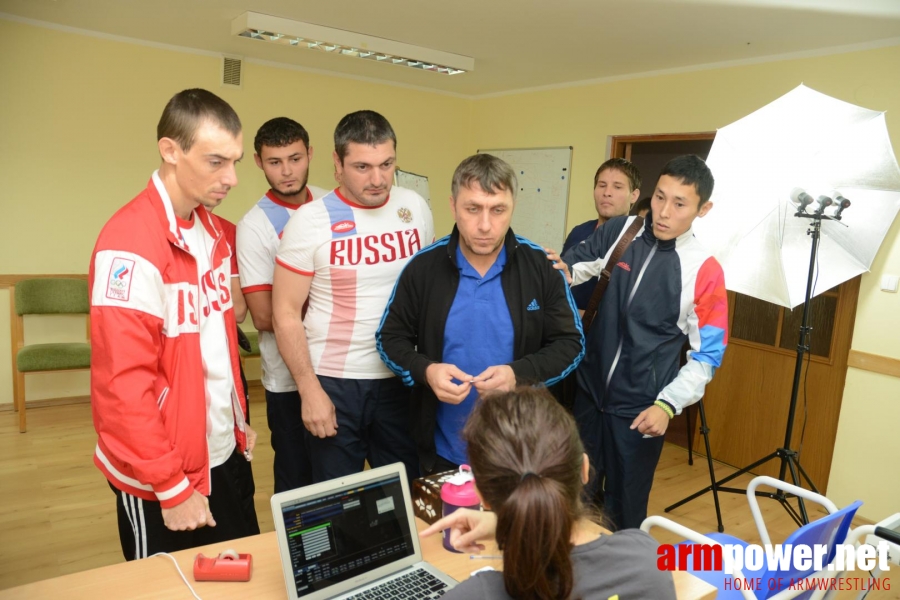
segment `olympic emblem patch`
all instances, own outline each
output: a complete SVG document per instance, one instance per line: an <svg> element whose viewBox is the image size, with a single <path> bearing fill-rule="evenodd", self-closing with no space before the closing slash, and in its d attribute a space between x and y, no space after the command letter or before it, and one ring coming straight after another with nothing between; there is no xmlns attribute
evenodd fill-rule
<svg viewBox="0 0 900 600"><path fill-rule="evenodd" d="M408 208L402 207L397 210L397 213L402 222L406 223L410 223L413 219L411 211Z"/></svg>
<svg viewBox="0 0 900 600"><path fill-rule="evenodd" d="M135 261L117 256L113 260L108 277L108 283L106 297L111 299L128 302L130 294L130 288L135 267Z"/></svg>

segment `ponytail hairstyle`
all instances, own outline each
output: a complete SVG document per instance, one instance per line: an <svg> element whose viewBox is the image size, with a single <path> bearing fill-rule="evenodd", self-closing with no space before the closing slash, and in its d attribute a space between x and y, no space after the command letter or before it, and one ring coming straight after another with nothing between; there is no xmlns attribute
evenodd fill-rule
<svg viewBox="0 0 900 600"><path fill-rule="evenodd" d="M511 392L487 396L477 403L461 434L468 445L468 453L477 486L483 498L495 511L497 518L496 540L504 555L503 576L507 593L518 600L570 598L574 584L573 571L570 555L573 527L586 514L581 501L582 483L583 448L574 419L566 412L546 389L522 386Z"/></svg>

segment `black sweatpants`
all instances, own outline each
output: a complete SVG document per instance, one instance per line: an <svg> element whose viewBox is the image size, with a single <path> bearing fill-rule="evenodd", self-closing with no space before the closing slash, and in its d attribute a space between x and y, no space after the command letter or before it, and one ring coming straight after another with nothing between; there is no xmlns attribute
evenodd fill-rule
<svg viewBox="0 0 900 600"><path fill-rule="evenodd" d="M244 537L260 533L253 500L253 483L251 466L241 454L235 451L227 461L211 470L211 494L208 498L210 510L216 522L216 527L207 526L191 531L172 531L165 526L159 502L145 500L111 487L116 495L119 535L123 553L126 560L142 559L160 552L171 552Z"/></svg>
<svg viewBox="0 0 900 600"><path fill-rule="evenodd" d="M634 419L630 417L620 417L603 412L602 416L603 430L603 450L606 475L605 500L605 512L619 530L639 527L647 515L647 506L655 472L664 443L664 436L646 438L636 429L631 431L630 426Z"/></svg>
<svg viewBox="0 0 900 600"><path fill-rule="evenodd" d="M638 528L646 517L649 498L655 472L664 443L664 436L645 438L637 429L631 430L632 417L621 417L599 410L586 392L579 390L575 403L574 413L585 448L592 463L602 465L598 470L605 479L603 483L603 511L616 530ZM592 480L593 487L589 487L589 493L595 493L597 484Z"/></svg>
<svg viewBox="0 0 900 600"><path fill-rule="evenodd" d="M274 492L279 493L308 485L313 482L312 471L302 415L301 397L297 391L285 392L272 392L265 390L268 426L271 432L271 444L274 451Z"/></svg>
<svg viewBox="0 0 900 600"><path fill-rule="evenodd" d="M335 406L338 428L336 437L318 438L305 429L314 482L320 482L360 472L364 469L364 462L375 468L398 462L404 462L409 480L419 476L419 465L416 447L410 432L410 390L396 377L368 380L346 379L318 376L322 387Z"/></svg>
<svg viewBox="0 0 900 600"><path fill-rule="evenodd" d="M572 408L572 414L579 428L579 432L591 466L591 476L585 488L587 500L597 507L602 509L604 505L605 471L603 460L601 412L597 408L594 401L588 392L576 384L575 398Z"/></svg>
<svg viewBox="0 0 900 600"><path fill-rule="evenodd" d="M423 476L428 476L449 471L458 471L460 466L457 464L444 458L439 455L437 455L431 469L426 469L420 465Z"/></svg>

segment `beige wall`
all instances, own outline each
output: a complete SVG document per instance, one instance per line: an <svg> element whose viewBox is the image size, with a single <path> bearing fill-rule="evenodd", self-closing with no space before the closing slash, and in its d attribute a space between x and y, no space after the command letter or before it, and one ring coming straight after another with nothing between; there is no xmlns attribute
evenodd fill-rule
<svg viewBox="0 0 900 600"><path fill-rule="evenodd" d="M897 428L900 423L900 379L849 367L829 483L828 496L839 506L844 506L858 499L865 502L857 514L877 522L900 511L897 500L900 496L900 480L897 476L900 465L897 458Z"/></svg>
<svg viewBox="0 0 900 600"><path fill-rule="evenodd" d="M331 182L329 135L338 118L361 107L382 111L398 130L400 166L430 176L437 233L447 233L452 222L444 200L454 165L475 148L574 146L569 228L591 217L591 179L596 166L606 158L609 135L710 131L737 119L802 83L834 97L884 111L897 148L900 129L900 47L679 74L474 100L246 63L244 90L218 88L218 59L39 29L0 20L0 106L0 203L3 207L0 241L0 273L85 272L95 234L111 213L139 190L158 161L153 142L153 127L167 98L181 88L199 86L215 90L235 106L250 134L266 119L279 113L296 117L309 128L316 151L310 182L327 187ZM845 390L829 493L839 505L860 497L866 502L860 514L876 520L896 511L897 482L888 483L896 469L890 434L900 422L900 380L850 369ZM900 274L900 226L895 222L869 275L863 276L853 349L900 358L900 307L897 295L877 291L882 273ZM244 140L248 156L240 170L241 183L219 211L235 220L258 198L266 184L250 161L251 139ZM7 344L0 344L0 402L11 399ZM5 299L0 293L0 314L6 314Z"/></svg>
<svg viewBox="0 0 900 600"><path fill-rule="evenodd" d="M309 130L315 153L309 181L326 188L333 186L332 137L334 126L345 113L364 108L380 111L391 120L398 137L398 163L401 168L429 175L434 190L448 190L453 168L469 150L471 101L445 95L246 63L243 89L223 88L218 83L221 59L59 32L0 20L0 103L5 109L0 113L3 220L3 234L0 238L0 273L65 272L84 273L99 229L112 213L140 191L159 162L154 130L163 106L173 93L188 87L205 87L224 97L237 111L244 125L245 160L238 167L240 182L218 210L225 217L236 221L266 191L265 181L252 159L252 138L259 125L275 115L296 117ZM437 225L440 233L449 230L449 215L440 213Z"/></svg>
<svg viewBox="0 0 900 600"><path fill-rule="evenodd" d="M900 511L897 500L900 496L900 478L895 476L900 468L896 443L900 421L900 378L848 367L828 491L829 497L840 506L861 498L865 503L858 513L877 522ZM852 345L853 350L900 359L900 337L897 333L900 322L900 297L895 293L886 293L879 290L881 274L900 274L900 220L895 220L884 244L872 266L871 273L863 276ZM896 126L892 126L894 148L898 147ZM894 109L895 115L900 113L899 107Z"/></svg>

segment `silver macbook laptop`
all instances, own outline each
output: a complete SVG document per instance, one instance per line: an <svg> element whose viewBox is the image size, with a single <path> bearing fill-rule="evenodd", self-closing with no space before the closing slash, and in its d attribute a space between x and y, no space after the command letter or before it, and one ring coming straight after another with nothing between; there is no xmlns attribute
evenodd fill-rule
<svg viewBox="0 0 900 600"><path fill-rule="evenodd" d="M271 503L288 597L292 600L302 598L306 600L364 598L435 599L457 584L455 580L423 561L404 464L399 463L274 495Z"/></svg>

